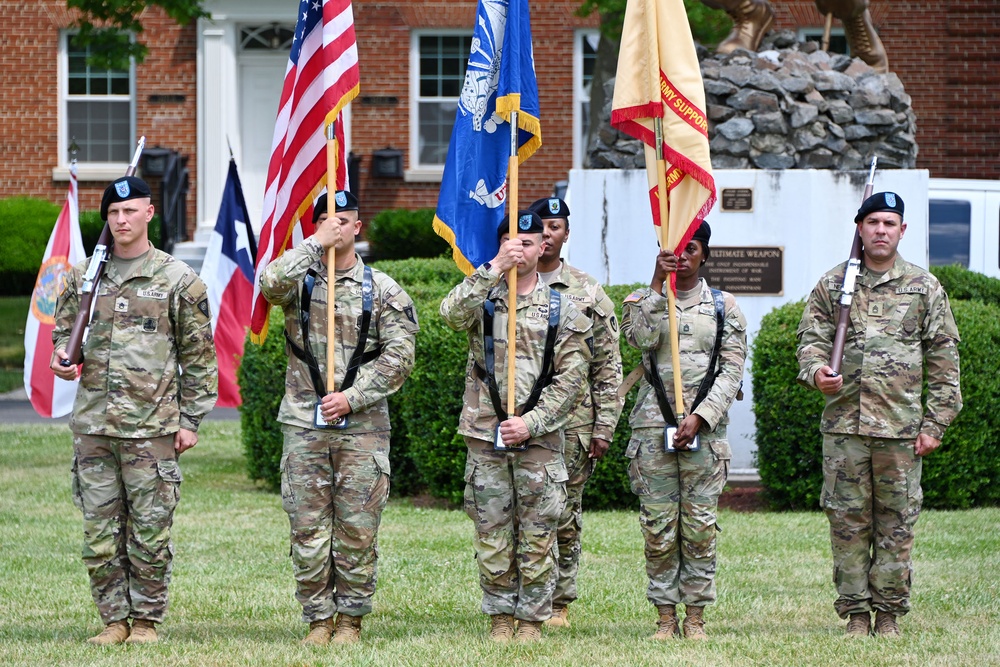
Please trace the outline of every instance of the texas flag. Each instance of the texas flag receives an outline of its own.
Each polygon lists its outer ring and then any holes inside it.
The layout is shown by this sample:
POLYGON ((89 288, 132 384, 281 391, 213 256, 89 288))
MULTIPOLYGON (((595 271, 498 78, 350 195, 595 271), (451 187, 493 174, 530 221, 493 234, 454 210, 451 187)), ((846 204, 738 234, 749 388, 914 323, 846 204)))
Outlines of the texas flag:
POLYGON ((256 248, 235 161, 231 159, 228 176, 216 225, 207 249, 200 277, 206 285, 213 318, 212 326, 218 361, 219 377, 219 395, 216 405, 220 407, 238 407, 242 402, 236 378, 236 372, 243 354, 246 331, 250 324, 256 248))
POLYGON ((75 161, 70 167, 70 182, 66 200, 48 241, 31 299, 25 331, 24 387, 34 409, 42 417, 61 417, 71 412, 79 380, 67 381, 57 378, 49 368, 53 351, 52 335, 57 297, 65 286, 67 274, 74 265, 85 259, 79 224, 77 171, 75 161))

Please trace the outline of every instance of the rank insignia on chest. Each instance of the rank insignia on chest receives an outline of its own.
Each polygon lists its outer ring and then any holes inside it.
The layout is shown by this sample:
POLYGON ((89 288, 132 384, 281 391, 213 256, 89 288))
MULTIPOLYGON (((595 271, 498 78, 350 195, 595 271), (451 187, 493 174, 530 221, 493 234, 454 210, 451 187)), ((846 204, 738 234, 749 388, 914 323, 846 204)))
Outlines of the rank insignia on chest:
POLYGON ((869 315, 878 317, 882 316, 883 312, 883 304, 879 302, 870 303, 868 313, 869 315))
POLYGON ((680 332, 686 334, 692 333, 691 332, 691 325, 689 324, 682 324, 680 327, 680 332))
POLYGON ((123 313, 127 313, 129 306, 129 302, 127 298, 118 298, 115 302, 115 312, 123 313))

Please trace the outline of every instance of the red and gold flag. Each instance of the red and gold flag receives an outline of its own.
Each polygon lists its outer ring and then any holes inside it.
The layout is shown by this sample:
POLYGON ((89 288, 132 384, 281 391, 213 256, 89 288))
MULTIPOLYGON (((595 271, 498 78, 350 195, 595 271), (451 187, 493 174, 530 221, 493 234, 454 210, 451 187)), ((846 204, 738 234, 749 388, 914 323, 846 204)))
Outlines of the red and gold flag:
POLYGON ((716 201, 716 192, 710 158, 704 86, 693 39, 682 0, 627 0, 611 117, 612 126, 644 142, 651 207, 661 246, 672 251, 685 246, 716 201), (657 164, 654 118, 662 118, 662 144, 668 199, 668 219, 665 226, 661 220, 657 185, 659 168, 657 164))

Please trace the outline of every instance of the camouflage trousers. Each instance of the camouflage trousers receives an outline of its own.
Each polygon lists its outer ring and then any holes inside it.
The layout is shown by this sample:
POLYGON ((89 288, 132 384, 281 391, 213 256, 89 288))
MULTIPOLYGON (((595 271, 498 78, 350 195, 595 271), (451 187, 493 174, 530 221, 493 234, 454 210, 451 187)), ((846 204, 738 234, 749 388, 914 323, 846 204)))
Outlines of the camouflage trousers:
POLYGON ((474 542, 483 593, 482 611, 488 615, 511 614, 520 620, 543 621, 551 616, 552 597, 556 581, 555 542, 559 519, 565 505, 567 473, 560 451, 534 445, 522 452, 495 452, 493 443, 465 437, 468 451, 465 479, 464 508, 476 527, 474 542))
POLYGON ((909 612, 912 574, 911 554, 915 525, 921 508, 922 492, 920 486, 922 459, 915 454, 913 440, 881 439, 841 434, 823 434, 823 487, 820 502, 829 520, 833 562, 833 578, 838 594, 834 607, 840 617, 876 609, 899 616, 909 612))
POLYGON ((564 458, 568 474, 568 480, 566 484, 566 504, 559 521, 557 536, 558 560, 558 577, 553 598, 553 606, 566 606, 578 598, 576 583, 582 549, 581 538, 583 525, 582 508, 582 501, 585 484, 592 474, 596 463, 594 459, 589 458, 591 430, 565 431, 564 458))
POLYGON ((377 533, 382 512, 388 499, 390 467, 388 456, 390 437, 389 431, 349 435, 333 430, 320 430, 283 425, 283 452, 280 464, 283 509, 288 513, 291 532, 291 555, 296 583, 296 598, 303 607, 303 621, 310 622, 331 618, 337 612, 352 616, 362 616, 371 612, 377 579, 377 533))
POLYGON ((654 605, 675 605, 704 606, 715 601, 716 544, 718 499, 724 487, 728 474, 729 460, 724 441, 715 441, 702 437, 700 450, 693 452, 665 453, 663 428, 634 429, 626 453, 630 459, 629 474, 632 490, 640 499, 639 520, 645 543, 646 572, 649 579, 647 598, 654 605))
POLYGON ((75 434, 72 489, 73 502, 83 513, 84 544, 82 556, 89 573, 92 595, 104 624, 132 617, 161 623, 168 607, 168 587, 171 576, 173 550, 170 537, 173 515, 179 499, 182 478, 176 457, 173 435, 144 439, 127 439, 75 434))

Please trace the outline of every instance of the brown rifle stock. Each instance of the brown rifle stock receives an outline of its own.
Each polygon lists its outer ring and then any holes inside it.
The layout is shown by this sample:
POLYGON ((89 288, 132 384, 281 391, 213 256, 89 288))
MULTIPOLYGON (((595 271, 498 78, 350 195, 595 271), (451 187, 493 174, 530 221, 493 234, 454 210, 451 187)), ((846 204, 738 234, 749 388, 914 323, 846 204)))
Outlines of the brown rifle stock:
MULTIPOLYGON (((850 256, 845 272, 840 303, 841 307, 839 313, 829 365, 834 375, 840 374, 846 340, 847 328, 849 322, 851 306, 855 289, 855 283, 860 270, 863 248, 859 228, 857 224, 850 256)), ((872 196, 877 157, 873 157, 868 181, 865 186, 862 203, 872 196)))
MULTIPOLYGON (((60 366, 67 367, 82 363, 82 346, 90 321, 93 302, 111 252, 113 240, 109 224, 105 220, 105 224, 99 237, 89 265, 83 279, 79 307, 66 349, 67 358, 60 360, 60 366)), ((145 140, 144 136, 139 139, 136 151, 124 175, 133 176, 136 172, 139 158, 144 148, 145 140)))

